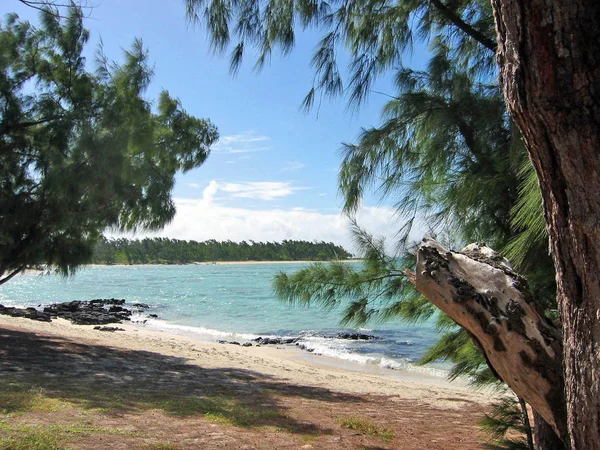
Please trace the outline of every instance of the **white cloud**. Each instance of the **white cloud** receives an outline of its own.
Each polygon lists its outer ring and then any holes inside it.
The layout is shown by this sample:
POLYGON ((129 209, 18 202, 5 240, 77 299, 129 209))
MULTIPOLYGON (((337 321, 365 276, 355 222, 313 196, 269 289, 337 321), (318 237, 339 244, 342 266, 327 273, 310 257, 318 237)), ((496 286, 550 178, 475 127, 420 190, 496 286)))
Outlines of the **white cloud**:
POLYGON ((267 150, 271 148, 268 144, 270 140, 269 136, 260 135, 256 135, 252 133, 243 133, 234 135, 222 136, 216 144, 211 149, 216 153, 232 154, 251 153, 267 150))
POLYGON ((218 184, 216 181, 212 180, 209 184, 203 191, 202 202, 208 204, 212 204, 214 199, 214 197, 218 190, 218 184))
POLYGON ((291 162, 287 162, 281 170, 283 172, 285 172, 296 171, 306 167, 306 164, 297 161, 293 161, 291 162))
POLYGON ((304 189, 305 188, 293 187, 290 182, 250 182, 238 183, 216 182, 214 179, 205 190, 203 195, 211 194, 211 200, 218 191, 226 193, 231 197, 252 199, 267 200, 267 201, 276 199, 286 197, 294 193, 295 191, 304 189))
POLYGON ((254 142, 261 142, 271 140, 268 136, 249 134, 239 134, 233 135, 223 136, 220 140, 222 143, 227 144, 245 142, 243 143, 254 142))
MULTIPOLYGON (((220 204, 214 196, 223 188, 222 184, 212 181, 204 190, 202 199, 176 199, 177 213, 173 221, 162 231, 153 235, 180 239, 201 241, 210 239, 240 241, 244 240, 265 241, 279 241, 287 239, 334 242, 343 246, 350 251, 355 252, 348 219, 339 212, 326 213, 300 208, 252 209, 228 207, 220 204)), ((386 236, 392 249, 395 235, 400 227, 401 220, 397 218, 391 208, 381 207, 363 207, 358 210, 357 219, 359 224, 373 234, 386 236)), ((252 183, 240 184, 229 183, 228 191, 232 194, 246 192, 237 187, 252 183)), ((416 230, 413 234, 415 239, 420 239, 424 235, 424 230, 416 230)))

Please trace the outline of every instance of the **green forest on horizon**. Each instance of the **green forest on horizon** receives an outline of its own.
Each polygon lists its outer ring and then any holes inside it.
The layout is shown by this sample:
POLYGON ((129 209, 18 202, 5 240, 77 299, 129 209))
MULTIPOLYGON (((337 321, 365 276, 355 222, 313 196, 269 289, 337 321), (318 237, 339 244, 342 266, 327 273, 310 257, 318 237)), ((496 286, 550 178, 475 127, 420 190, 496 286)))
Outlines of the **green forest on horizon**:
POLYGON ((122 238, 109 240, 105 239, 99 242, 94 250, 91 264, 185 264, 197 262, 228 261, 299 261, 303 260, 324 261, 350 259, 353 255, 340 246, 330 242, 313 242, 298 240, 285 240, 281 242, 263 242, 245 241, 239 242, 210 240, 201 242, 164 238, 148 238, 141 240, 131 240, 122 238))

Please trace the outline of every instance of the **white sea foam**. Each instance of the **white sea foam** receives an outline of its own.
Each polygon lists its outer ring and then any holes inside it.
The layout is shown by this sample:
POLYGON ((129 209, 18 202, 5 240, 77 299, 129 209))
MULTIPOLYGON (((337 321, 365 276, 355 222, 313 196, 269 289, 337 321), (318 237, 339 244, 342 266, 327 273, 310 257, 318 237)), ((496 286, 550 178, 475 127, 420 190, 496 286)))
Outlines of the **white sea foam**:
POLYGON ((448 372, 442 369, 415 365, 408 358, 398 359, 392 359, 379 354, 362 354, 352 350, 351 346, 353 341, 312 337, 303 339, 301 343, 305 349, 310 351, 314 354, 342 360, 354 363, 380 366, 387 369, 413 371, 441 377, 447 376, 448 372))
MULTIPOLYGON (((356 341, 315 336, 318 332, 310 330, 305 330, 300 333, 301 337, 298 343, 305 349, 316 355, 320 355, 353 363, 378 366, 387 369, 413 371, 443 377, 447 375, 447 371, 437 368, 418 366, 412 363, 407 358, 399 359, 392 359, 379 354, 366 354, 357 352, 355 347, 356 341)), ((192 336, 209 341, 225 340, 229 341, 248 342, 260 337, 285 339, 299 336, 268 334, 256 334, 228 332, 202 327, 173 324, 161 319, 149 318, 145 313, 133 313, 131 322, 142 323, 148 328, 192 336)), ((409 340, 405 342, 410 346, 409 340)))
MULTIPOLYGON (((134 313, 131 318, 132 322, 142 324, 146 327, 156 330, 172 332, 180 334, 192 335, 201 339, 210 341, 219 340, 250 341, 259 337, 259 335, 244 333, 227 332, 203 327, 190 326, 174 324, 168 322, 160 319, 148 318, 143 314, 134 313)), ((260 335, 263 337, 279 337, 274 335, 260 335)))

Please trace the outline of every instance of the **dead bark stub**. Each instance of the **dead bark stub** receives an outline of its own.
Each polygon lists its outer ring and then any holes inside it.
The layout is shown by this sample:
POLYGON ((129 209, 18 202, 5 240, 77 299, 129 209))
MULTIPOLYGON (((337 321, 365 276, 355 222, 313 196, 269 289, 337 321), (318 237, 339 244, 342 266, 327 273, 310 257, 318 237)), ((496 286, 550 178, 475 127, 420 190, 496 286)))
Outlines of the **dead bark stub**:
POLYGON ((475 337, 493 368, 515 393, 526 400, 553 428, 562 439, 567 438, 563 375, 562 370, 562 346, 560 332, 538 312, 533 302, 525 280, 513 271, 507 263, 497 258, 490 248, 469 246, 464 253, 450 251, 432 240, 425 240, 418 248, 416 274, 409 274, 420 292, 475 337))

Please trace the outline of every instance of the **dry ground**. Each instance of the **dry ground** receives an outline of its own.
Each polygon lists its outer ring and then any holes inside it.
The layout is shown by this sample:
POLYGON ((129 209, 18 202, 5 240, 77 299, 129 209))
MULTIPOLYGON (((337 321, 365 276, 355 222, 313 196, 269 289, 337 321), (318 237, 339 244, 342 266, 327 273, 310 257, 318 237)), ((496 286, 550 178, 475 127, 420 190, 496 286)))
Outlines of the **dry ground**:
POLYGON ((441 408, 394 395, 354 394, 320 386, 290 381, 264 372, 235 367, 203 367, 201 356, 196 360, 156 352, 96 344, 88 339, 75 339, 3 325, 0 330, 0 449, 164 449, 275 449, 298 448, 331 449, 480 449, 485 438, 479 433, 476 423, 488 407, 482 403, 448 396, 443 399, 448 403, 456 402, 457 408, 441 408))

